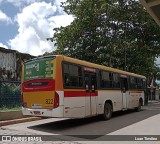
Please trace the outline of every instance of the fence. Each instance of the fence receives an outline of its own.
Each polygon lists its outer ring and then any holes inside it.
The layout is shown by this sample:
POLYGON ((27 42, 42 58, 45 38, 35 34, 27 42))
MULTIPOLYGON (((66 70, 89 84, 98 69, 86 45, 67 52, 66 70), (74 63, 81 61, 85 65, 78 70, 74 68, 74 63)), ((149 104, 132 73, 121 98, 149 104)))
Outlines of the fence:
POLYGON ((20 82, 16 81, 0 81, 0 108, 7 107, 7 108, 11 108, 19 106, 21 106, 21 93, 20 82))

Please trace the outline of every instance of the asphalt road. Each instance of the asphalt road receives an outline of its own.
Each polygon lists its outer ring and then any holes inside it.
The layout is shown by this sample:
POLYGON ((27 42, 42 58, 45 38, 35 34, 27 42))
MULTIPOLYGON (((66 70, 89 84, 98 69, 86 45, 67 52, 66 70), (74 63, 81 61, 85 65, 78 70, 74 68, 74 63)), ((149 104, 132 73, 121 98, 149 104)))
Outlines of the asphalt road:
POLYGON ((67 135, 71 135, 72 137, 79 138, 84 138, 89 140, 93 140, 102 136, 110 133, 120 129, 138 122, 146 119, 155 115, 160 114, 160 103, 156 104, 149 104, 148 106, 144 106, 142 111, 138 112, 133 111, 133 110, 121 112, 118 112, 114 113, 112 118, 108 121, 103 121, 100 117, 96 117, 81 119, 58 119, 52 118, 35 121, 31 122, 12 125, 1 127, 0 133, 3 134, 27 134, 48 135, 52 135, 59 134, 64 136, 67 135))
MULTIPOLYGON (((115 112, 112 117, 111 120, 107 121, 103 121, 100 117, 96 117, 81 119, 73 119, 61 120, 53 122, 46 123, 28 127, 28 129, 31 129, 39 131, 46 132, 52 134, 70 135, 81 138, 86 138, 86 135, 89 135, 93 137, 91 138, 97 138, 103 135, 105 135, 112 132, 130 125, 148 118, 157 114, 160 114, 160 105, 149 105, 149 107, 144 107, 142 111, 138 112, 134 112, 133 110, 121 112, 115 112)), ((90 138, 92 137, 87 137, 90 138)))

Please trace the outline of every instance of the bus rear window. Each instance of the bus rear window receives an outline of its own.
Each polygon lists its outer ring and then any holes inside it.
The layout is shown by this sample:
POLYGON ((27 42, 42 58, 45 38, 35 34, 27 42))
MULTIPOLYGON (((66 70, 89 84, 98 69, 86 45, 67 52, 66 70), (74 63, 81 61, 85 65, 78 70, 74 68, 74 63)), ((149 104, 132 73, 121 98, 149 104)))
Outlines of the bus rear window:
MULTIPOLYGON (((46 78, 50 79, 54 79, 54 75, 53 77, 54 71, 54 58, 52 57, 46 57, 48 58, 34 59, 25 63, 24 64, 24 81, 30 80, 33 79, 46 78)), ((35 83, 35 85, 40 85, 36 83, 35 83)))

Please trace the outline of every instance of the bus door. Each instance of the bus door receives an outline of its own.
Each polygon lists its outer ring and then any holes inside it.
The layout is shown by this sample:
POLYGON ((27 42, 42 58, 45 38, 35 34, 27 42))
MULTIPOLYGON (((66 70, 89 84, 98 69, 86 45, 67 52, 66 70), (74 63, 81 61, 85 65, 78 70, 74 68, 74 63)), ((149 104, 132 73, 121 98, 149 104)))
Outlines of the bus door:
POLYGON ((85 107, 86 111, 85 109, 86 116, 95 115, 96 115, 96 104, 97 90, 96 92, 97 86, 96 73, 90 72, 86 72, 84 73, 86 93, 85 102, 85 107))
POLYGON ((120 80, 121 78, 121 84, 122 98, 122 108, 125 109, 128 107, 128 85, 127 76, 123 75, 125 76, 121 75, 120 80))

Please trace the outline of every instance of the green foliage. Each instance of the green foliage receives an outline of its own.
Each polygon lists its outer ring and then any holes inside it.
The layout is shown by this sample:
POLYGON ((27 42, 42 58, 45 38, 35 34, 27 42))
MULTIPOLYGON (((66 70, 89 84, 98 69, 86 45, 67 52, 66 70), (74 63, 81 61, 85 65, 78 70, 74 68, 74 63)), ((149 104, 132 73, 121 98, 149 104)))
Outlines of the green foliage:
POLYGON ((1 92, 2 97, 5 97, 7 95, 12 95, 13 93, 12 89, 7 85, 6 85, 2 87, 1 92))
POLYGON ((19 83, 1 82, 0 80, 0 107, 1 109, 5 109, 5 107, 9 109, 11 109, 15 107, 20 107, 21 105, 21 92, 20 85, 19 83))
POLYGON ((22 110, 22 107, 18 106, 11 107, 9 106, 4 106, 0 108, 0 112, 4 111, 2 112, 9 111, 18 110, 22 110))
POLYGON ((20 86, 16 87, 15 86, 14 84, 8 84, 10 85, 4 84, 5 85, 1 86, 1 95, 2 99, 4 97, 16 97, 20 95, 21 93, 20 86))
POLYGON ((117 68, 144 75, 149 77, 155 73, 155 66, 154 64, 155 58, 159 56, 160 52, 160 29, 150 16, 138 1, 132 0, 102 0, 98 1, 94 0, 68 0, 61 4, 67 14, 72 14, 75 18, 73 22, 69 26, 65 27, 55 28, 53 38, 49 38, 48 40, 54 41, 57 49, 50 54, 61 54, 84 60, 112 67, 117 68))

